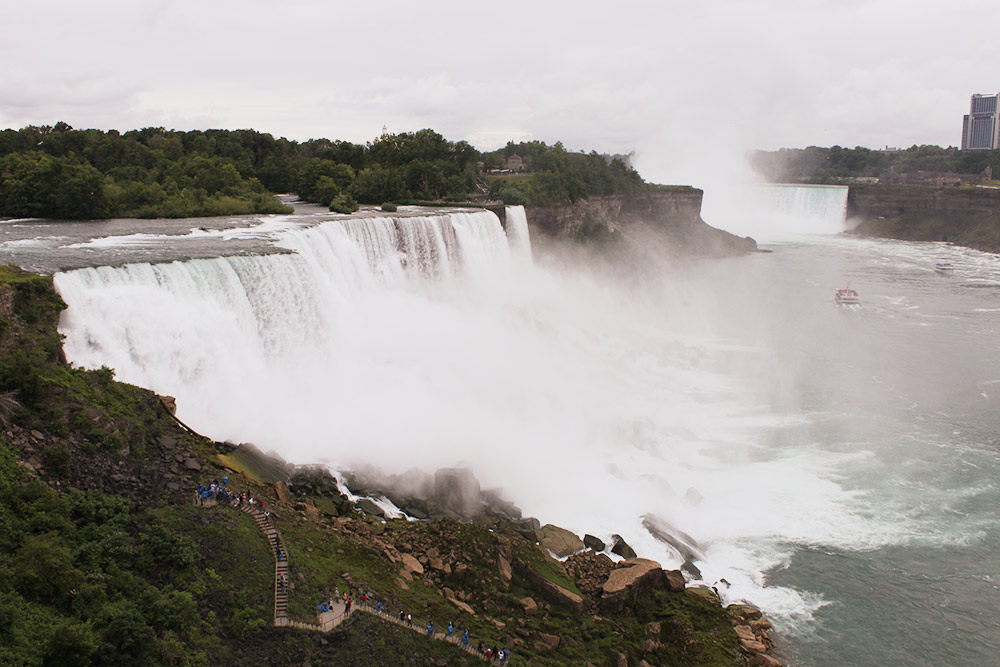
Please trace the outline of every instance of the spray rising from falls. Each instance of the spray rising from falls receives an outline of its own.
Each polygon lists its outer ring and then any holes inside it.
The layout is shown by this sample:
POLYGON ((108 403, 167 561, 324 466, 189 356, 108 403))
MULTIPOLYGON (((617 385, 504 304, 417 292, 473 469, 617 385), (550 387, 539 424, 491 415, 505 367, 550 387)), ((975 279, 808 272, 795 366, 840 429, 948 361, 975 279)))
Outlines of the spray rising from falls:
POLYGON ((848 506, 849 495, 828 478, 836 458, 820 453, 773 453, 759 448, 761 433, 782 428, 788 418, 767 413, 751 385, 727 370, 757 358, 758 351, 713 339, 711 322, 732 316, 732 306, 711 314, 709 294, 729 294, 733 281, 721 275, 716 284, 660 287, 656 279, 628 289, 584 270, 534 268, 523 208, 506 210, 506 231, 490 212, 449 212, 431 216, 348 218, 281 232, 279 243, 291 253, 83 269, 55 275, 56 286, 69 306, 61 325, 67 357, 79 366, 114 368, 119 379, 177 397, 179 418, 219 441, 253 442, 299 463, 326 462, 335 467, 369 462, 390 473, 468 463, 486 487, 499 487, 526 512, 583 534, 622 534, 638 552, 675 567, 694 553, 706 581, 728 580, 732 598, 752 599, 778 615, 804 613, 818 603, 793 591, 764 588, 762 572, 787 558, 788 541, 835 543, 876 540, 886 529, 873 521, 860 528, 848 506), (697 550, 680 549, 654 535, 651 526, 695 541, 697 550), (756 488, 754 522, 740 520, 745 488, 756 488))

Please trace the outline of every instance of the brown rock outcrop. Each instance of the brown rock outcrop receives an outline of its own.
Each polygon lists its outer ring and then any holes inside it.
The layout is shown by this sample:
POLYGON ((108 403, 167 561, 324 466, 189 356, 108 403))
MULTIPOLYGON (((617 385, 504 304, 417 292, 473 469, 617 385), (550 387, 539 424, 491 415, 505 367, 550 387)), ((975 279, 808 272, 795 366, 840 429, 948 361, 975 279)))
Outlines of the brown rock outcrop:
POLYGON ((475 615, 475 612, 471 606, 455 598, 447 598, 450 603, 451 603, 463 611, 471 615, 475 615))
POLYGON ((637 558, 621 562, 618 568, 612 571, 602 588, 602 596, 599 603, 602 611, 607 612, 620 612, 630 606, 641 596, 652 590, 666 587, 666 576, 659 563, 646 559, 637 558))
POLYGON ((409 571, 420 575, 424 574, 424 569, 420 562, 413 556, 407 553, 402 553, 400 557, 404 565, 409 571))
POLYGON ((684 592, 686 585, 686 581, 681 570, 670 570, 665 572, 667 585, 667 589, 672 592, 684 592))
POLYGON ((562 558, 584 549, 584 543, 578 536, 570 531, 554 525, 547 524, 536 531, 539 543, 543 547, 551 551, 558 557, 562 558))
POLYGON ((502 556, 498 556, 498 566, 500 577, 504 583, 510 583, 512 576, 512 572, 510 562, 502 556))

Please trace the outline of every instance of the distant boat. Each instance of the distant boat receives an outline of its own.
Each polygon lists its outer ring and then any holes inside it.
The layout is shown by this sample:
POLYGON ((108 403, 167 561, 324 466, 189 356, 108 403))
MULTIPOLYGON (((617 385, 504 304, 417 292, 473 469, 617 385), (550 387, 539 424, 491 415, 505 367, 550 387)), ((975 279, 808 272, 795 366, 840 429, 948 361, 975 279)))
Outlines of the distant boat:
POLYGON ((940 273, 946 274, 950 273, 954 271, 954 267, 951 263, 947 262, 940 262, 935 264, 935 270, 940 273))
POLYGON ((847 306, 860 306, 861 302, 859 294, 856 290, 848 288, 837 289, 835 296, 835 301, 838 305, 847 306))

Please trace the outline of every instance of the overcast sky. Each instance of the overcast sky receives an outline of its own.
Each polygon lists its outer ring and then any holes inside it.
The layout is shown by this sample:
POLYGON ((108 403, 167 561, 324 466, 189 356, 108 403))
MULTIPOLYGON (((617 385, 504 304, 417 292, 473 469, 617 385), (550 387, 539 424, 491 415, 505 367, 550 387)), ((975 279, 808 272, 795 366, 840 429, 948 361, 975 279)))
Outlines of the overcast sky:
POLYGON ((496 3, 442 0, 405 1, 221 0, 3 0, 4 36, 0 43, 0 128, 66 122, 77 128, 128 129, 159 125, 170 129, 251 128, 298 140, 321 137, 364 143, 382 133, 432 128, 452 140, 464 139, 481 149, 493 149, 511 140, 561 141, 568 148, 637 154, 636 165, 647 181, 696 183, 708 170, 737 173, 737 157, 748 149, 838 145, 878 147, 920 144, 957 145, 970 94, 1000 92, 1000 4, 994 0, 967 0, 959 5, 928 0, 721 0, 562 2, 506 0, 496 3))

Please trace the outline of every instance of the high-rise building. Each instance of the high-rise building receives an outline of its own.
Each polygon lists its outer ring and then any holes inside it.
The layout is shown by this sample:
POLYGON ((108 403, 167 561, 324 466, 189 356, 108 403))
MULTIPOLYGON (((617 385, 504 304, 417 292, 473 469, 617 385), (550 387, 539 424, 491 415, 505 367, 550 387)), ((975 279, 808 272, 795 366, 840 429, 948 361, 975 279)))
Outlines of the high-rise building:
POLYGON ((1000 103, 1000 94, 994 95, 984 95, 976 94, 971 96, 970 113, 964 116, 961 147, 962 150, 990 150, 1000 148, 1000 103))

